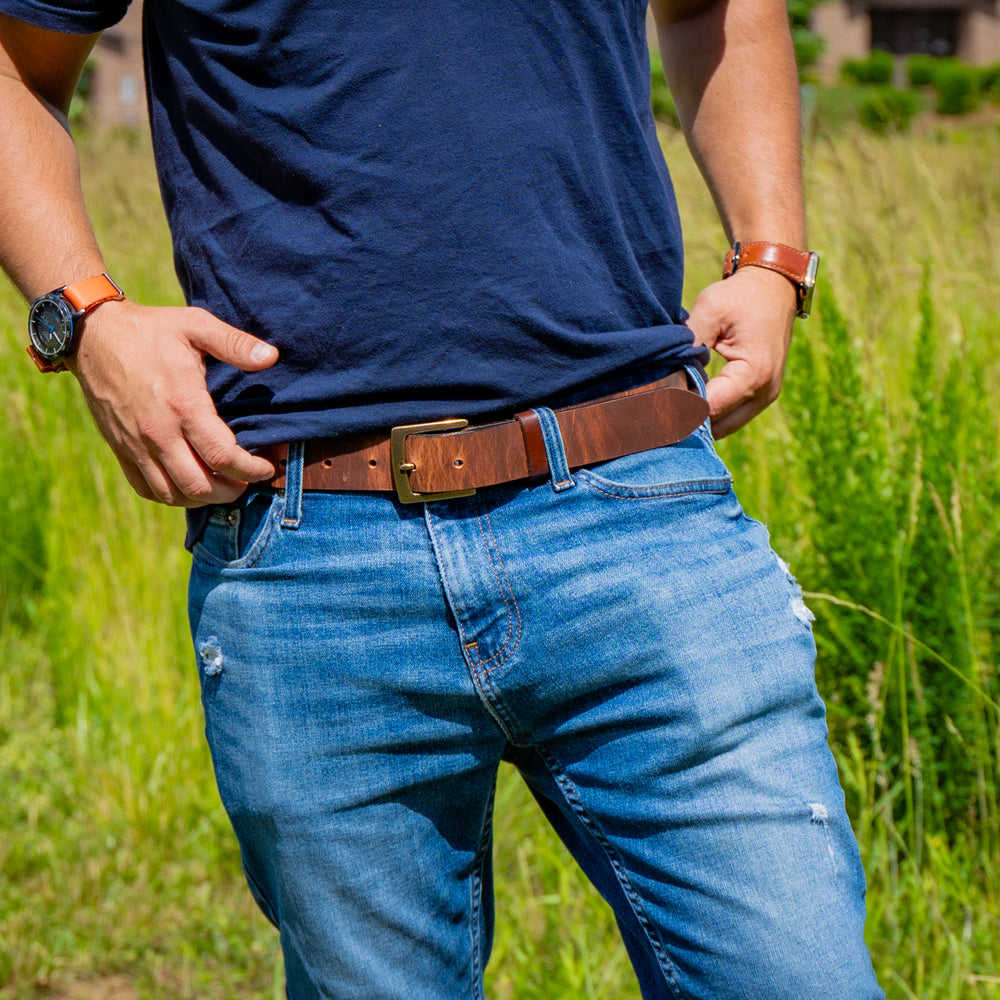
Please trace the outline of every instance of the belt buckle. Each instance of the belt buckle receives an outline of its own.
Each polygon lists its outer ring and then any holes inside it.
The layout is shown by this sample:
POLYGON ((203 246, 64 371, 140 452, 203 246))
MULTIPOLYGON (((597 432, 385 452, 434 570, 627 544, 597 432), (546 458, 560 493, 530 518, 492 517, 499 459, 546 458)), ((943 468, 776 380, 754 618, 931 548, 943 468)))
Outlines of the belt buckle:
POLYGON ((415 493, 409 485, 409 476, 417 467, 405 459, 405 444, 408 437, 416 435, 460 430, 468 425, 468 420, 460 417, 433 422, 397 426, 392 428, 390 434, 391 473, 396 493, 401 503, 412 503, 464 497, 475 494, 476 489, 468 489, 436 493, 415 493))

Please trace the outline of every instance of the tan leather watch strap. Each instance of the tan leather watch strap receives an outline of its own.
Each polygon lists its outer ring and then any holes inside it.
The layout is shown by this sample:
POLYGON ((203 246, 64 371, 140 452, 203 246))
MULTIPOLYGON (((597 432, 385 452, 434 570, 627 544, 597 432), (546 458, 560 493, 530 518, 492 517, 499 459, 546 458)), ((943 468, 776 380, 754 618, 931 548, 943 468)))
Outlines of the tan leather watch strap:
POLYGON ((780 273, 795 285, 797 292, 797 314, 805 319, 809 314, 819 261, 819 255, 813 252, 800 250, 784 244, 760 241, 745 243, 735 243, 726 254, 723 266, 723 279, 728 278, 740 268, 746 266, 763 267, 780 273))
POLYGON ((124 298, 123 292, 105 272, 76 282, 62 289, 62 294, 74 309, 78 312, 86 312, 107 301, 124 298))

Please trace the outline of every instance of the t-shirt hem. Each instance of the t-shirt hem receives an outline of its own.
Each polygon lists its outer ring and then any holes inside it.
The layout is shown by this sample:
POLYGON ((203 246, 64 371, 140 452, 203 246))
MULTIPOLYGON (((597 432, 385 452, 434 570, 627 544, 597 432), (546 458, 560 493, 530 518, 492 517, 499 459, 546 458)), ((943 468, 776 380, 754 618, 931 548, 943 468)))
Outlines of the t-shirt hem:
POLYGON ((105 8, 89 10, 71 9, 46 3, 28 2, 24 0, 0 0, 0 12, 16 19, 43 29, 70 34, 84 35, 97 33, 113 26, 121 20, 127 10, 128 2, 117 4, 112 8, 105 8))

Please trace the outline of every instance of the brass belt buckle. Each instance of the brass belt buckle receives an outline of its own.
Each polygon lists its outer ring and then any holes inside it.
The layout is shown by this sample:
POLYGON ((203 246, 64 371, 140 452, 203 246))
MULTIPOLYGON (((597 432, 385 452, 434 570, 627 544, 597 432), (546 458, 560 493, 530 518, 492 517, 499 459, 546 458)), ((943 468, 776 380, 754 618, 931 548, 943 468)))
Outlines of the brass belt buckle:
POLYGON ((461 418, 456 418, 432 422, 408 425, 400 425, 392 428, 390 434, 391 471, 394 486, 401 503, 425 502, 469 496, 475 493, 476 489, 468 489, 437 493, 415 493, 409 485, 409 475, 417 468, 414 464, 406 461, 405 450, 406 439, 413 435, 453 431, 460 430, 468 425, 468 420, 461 418))

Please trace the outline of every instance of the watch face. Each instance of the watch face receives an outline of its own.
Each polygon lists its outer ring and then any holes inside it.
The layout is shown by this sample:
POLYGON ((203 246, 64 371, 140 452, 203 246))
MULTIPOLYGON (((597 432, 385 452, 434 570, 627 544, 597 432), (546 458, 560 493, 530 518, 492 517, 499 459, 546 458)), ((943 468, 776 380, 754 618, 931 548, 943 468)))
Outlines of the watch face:
POLYGON ((73 338, 73 312, 63 298, 57 295, 46 295, 33 302, 29 316, 29 334, 32 344, 41 356, 47 359, 57 359, 70 352, 73 338))

